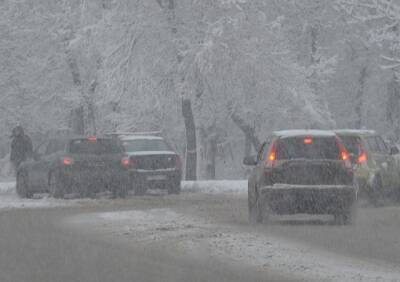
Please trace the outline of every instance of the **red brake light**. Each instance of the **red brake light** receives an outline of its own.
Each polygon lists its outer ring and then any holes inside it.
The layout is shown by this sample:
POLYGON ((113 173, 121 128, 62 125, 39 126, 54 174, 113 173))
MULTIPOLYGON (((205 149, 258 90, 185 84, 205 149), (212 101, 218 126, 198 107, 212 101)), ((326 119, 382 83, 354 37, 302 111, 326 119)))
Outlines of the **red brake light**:
POLYGON ((303 142, 305 143, 303 144, 309 145, 313 143, 313 139, 311 138, 304 138, 303 142))
POLYGON ((271 146, 269 151, 268 154, 266 162, 266 167, 272 167, 274 164, 276 160, 276 153, 277 141, 274 141, 271 146))
POLYGON ((126 168, 129 168, 131 163, 130 160, 130 158, 128 157, 124 157, 123 159, 122 157, 121 164, 122 166, 126 168))
POLYGON ((349 154, 345 148, 342 142, 338 137, 337 140, 337 144, 339 148, 340 154, 339 158, 343 161, 344 161, 344 163, 347 168, 351 168, 352 167, 351 165, 350 158, 349 154))
POLYGON ((342 160, 345 161, 349 160, 349 156, 347 152, 348 151, 342 151, 341 154, 342 160))
POLYGON ((74 161, 73 160, 72 158, 66 157, 63 159, 63 165, 68 166, 72 165, 74 161))
POLYGON ((357 163, 360 164, 361 164, 367 161, 368 157, 367 159, 367 154, 366 152, 362 152, 359 156, 357 160, 357 163))
POLYGON ((87 139, 88 141, 95 142, 97 141, 97 137, 95 136, 89 136, 87 139))

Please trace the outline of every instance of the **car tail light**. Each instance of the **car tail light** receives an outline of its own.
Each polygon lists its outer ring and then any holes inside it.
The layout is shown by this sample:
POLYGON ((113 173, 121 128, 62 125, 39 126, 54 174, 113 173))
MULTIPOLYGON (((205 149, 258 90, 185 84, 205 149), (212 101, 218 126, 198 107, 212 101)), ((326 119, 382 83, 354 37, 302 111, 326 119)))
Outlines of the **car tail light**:
POLYGON ((87 139, 88 141, 95 142, 97 141, 97 137, 95 136, 89 136, 87 139))
POLYGON ((69 166, 73 164, 74 162, 74 160, 73 159, 69 157, 64 157, 66 158, 63 158, 62 162, 64 166, 69 166))
POLYGON ((357 163, 360 164, 365 163, 367 160, 368 159, 367 154, 366 152, 362 152, 359 156, 357 160, 357 163))
POLYGON ((175 159, 176 164, 175 162, 175 164, 177 169, 182 169, 182 161, 181 157, 177 155, 175 159))
POLYGON ((130 161, 129 157, 123 157, 121 160, 121 165, 126 168, 129 168, 130 166, 130 161))
POLYGON ((307 138, 309 137, 305 138, 304 138, 303 142, 305 143, 303 144, 310 145, 313 143, 313 139, 311 138, 307 138))
POLYGON ((121 159, 121 165, 126 168, 134 168, 135 166, 135 161, 133 157, 126 156, 121 159))
POLYGON ((342 142, 338 137, 337 140, 337 144, 339 148, 340 155, 339 156, 340 160, 342 160, 347 168, 352 168, 350 158, 350 156, 348 152, 345 148, 342 142))
POLYGON ((268 152, 267 158, 266 161, 266 167, 273 167, 276 161, 276 153, 277 141, 274 141, 271 146, 268 152))

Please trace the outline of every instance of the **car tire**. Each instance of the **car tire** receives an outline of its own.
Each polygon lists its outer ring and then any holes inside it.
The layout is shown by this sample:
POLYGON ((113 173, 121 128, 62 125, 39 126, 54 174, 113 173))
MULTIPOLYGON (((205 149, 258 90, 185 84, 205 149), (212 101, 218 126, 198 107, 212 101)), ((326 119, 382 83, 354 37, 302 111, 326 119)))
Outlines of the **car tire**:
POLYGON ((54 172, 50 174, 49 179, 49 189, 50 195, 54 198, 63 198, 65 193, 65 183, 61 180, 59 174, 56 172, 54 172))
POLYGON ((339 214, 334 214, 334 223, 337 225, 346 225, 350 224, 351 220, 349 215, 345 213, 341 213, 339 214))
POLYGON ((249 222, 252 224, 262 223, 263 222, 263 218, 259 204, 258 198, 255 192, 255 188, 253 192, 252 192, 249 185, 248 196, 248 212, 249 222))
POLYGON ((122 198, 126 198, 128 191, 128 182, 118 182, 118 184, 114 184, 113 189, 112 187, 113 198, 118 198, 116 197, 122 198))
POLYGON ((355 208, 352 207, 340 213, 336 214, 334 214, 334 220, 335 224, 340 225, 349 225, 353 223, 354 222, 355 214, 355 208))
POLYGON ((168 186, 168 194, 180 194, 181 190, 181 181, 177 181, 175 182, 174 182, 168 186))
POLYGON ((22 171, 17 173, 16 184, 16 191, 19 197, 24 198, 32 198, 33 194, 33 193, 29 191, 28 176, 26 172, 22 171))

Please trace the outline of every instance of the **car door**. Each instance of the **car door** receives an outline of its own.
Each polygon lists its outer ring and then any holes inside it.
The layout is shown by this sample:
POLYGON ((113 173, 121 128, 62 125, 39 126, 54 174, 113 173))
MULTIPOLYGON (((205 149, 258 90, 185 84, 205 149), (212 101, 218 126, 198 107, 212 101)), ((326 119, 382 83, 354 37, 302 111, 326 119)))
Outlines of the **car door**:
POLYGON ((34 158, 29 165, 28 173, 29 183, 31 186, 36 192, 40 192, 45 191, 46 187, 44 185, 42 177, 44 167, 44 163, 43 159, 45 156, 48 144, 48 141, 46 141, 42 143, 35 149, 34 154, 34 158))
POLYGON ((389 148, 386 144, 381 136, 376 136, 376 141, 378 145, 380 154, 382 159, 382 163, 381 165, 385 172, 387 179, 386 184, 390 187, 394 187, 398 185, 399 177, 399 172, 396 166, 396 162, 394 158, 390 153, 390 149, 389 148))
POLYGON ((64 152, 65 152, 66 142, 64 139, 51 139, 47 145, 45 155, 41 158, 40 162, 41 162, 39 174, 40 176, 40 182, 42 186, 48 188, 49 172, 57 165, 57 161, 61 160, 60 159, 60 155, 64 152))
POLYGON ((249 204, 254 205, 257 203, 259 195, 258 191, 258 187, 260 186, 259 180, 260 182, 260 176, 259 178, 262 168, 263 170, 263 166, 260 165, 264 162, 262 162, 262 157, 266 147, 267 147, 267 143, 263 143, 256 157, 256 164, 252 169, 249 176, 248 185, 248 198, 249 204))
POLYGON ((379 174, 381 177, 382 183, 384 187, 391 186, 392 182, 392 175, 390 167, 392 165, 389 153, 385 151, 385 147, 380 144, 381 140, 379 136, 372 135, 365 138, 368 146, 368 152, 371 160, 372 166, 371 168, 374 170, 374 174, 379 174))
POLYGON ((36 158, 35 163, 31 170, 30 180, 34 183, 37 192, 46 192, 48 189, 48 177, 50 169, 54 165, 55 161, 59 156, 60 151, 63 151, 65 147, 63 140, 57 139, 51 139, 41 145, 38 149, 36 153, 37 157, 36 158))
POLYGON ((255 170, 255 180, 257 184, 257 186, 261 186, 264 185, 264 177, 265 161, 267 157, 268 152, 270 147, 271 139, 268 139, 261 147, 261 148, 258 153, 257 158, 257 164, 255 170))

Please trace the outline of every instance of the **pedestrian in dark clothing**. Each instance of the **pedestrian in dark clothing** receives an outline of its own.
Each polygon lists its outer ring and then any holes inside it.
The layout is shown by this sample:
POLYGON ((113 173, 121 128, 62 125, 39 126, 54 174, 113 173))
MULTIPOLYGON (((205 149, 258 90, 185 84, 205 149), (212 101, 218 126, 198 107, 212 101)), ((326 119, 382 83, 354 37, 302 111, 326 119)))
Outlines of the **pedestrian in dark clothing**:
POLYGON ((23 128, 20 126, 18 126, 13 129, 11 139, 12 137, 11 148, 10 161, 11 161, 16 171, 19 166, 21 163, 29 158, 31 158, 33 154, 33 150, 31 138, 27 135, 25 134, 23 128))

